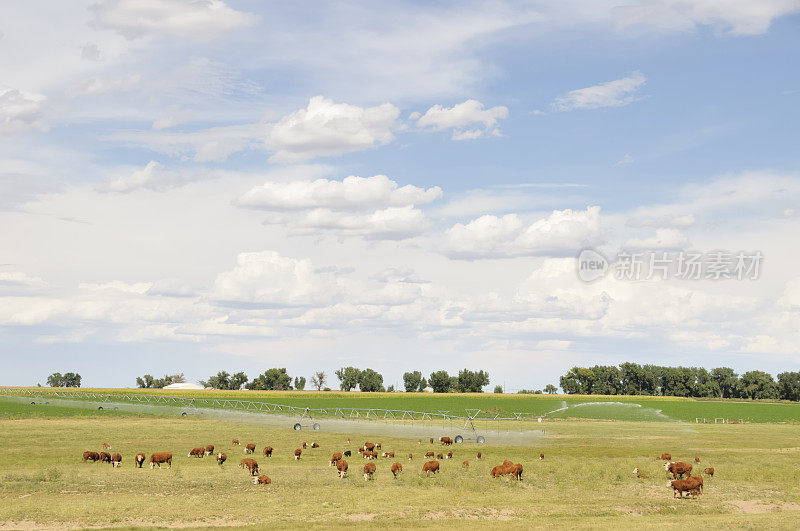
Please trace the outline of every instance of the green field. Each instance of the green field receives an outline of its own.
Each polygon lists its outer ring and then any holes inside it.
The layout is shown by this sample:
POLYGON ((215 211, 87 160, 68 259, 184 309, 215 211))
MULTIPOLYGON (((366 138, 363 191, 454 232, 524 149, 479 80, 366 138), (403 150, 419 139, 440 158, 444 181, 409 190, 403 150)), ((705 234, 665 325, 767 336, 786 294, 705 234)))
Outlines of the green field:
MULTIPOLYGON (((442 448, 410 437, 367 437, 354 433, 338 433, 334 421, 317 432, 262 426, 250 421, 176 417, 172 408, 155 409, 149 414, 59 406, 32 406, 24 401, 0 397, 0 500, 0 528, 193 526, 318 527, 435 527, 496 526, 519 528, 642 528, 699 526, 715 528, 797 528, 800 513, 800 424, 755 423, 722 425, 669 422, 590 422, 577 420, 545 421, 545 432, 529 436, 522 445, 464 443, 454 448, 455 459, 442 461, 442 474, 429 480, 420 474, 423 452, 442 448), (674 500, 664 471, 656 457, 666 450, 681 460, 703 459, 700 467, 715 466, 715 478, 705 478, 705 494, 696 500, 674 500), (359 473, 365 462, 357 456, 349 459, 351 476, 341 481, 327 464, 331 452, 357 448, 365 439, 383 442, 384 449, 398 452, 395 460, 379 459, 375 481, 365 482, 359 473), (274 458, 255 457, 273 482, 271 486, 253 485, 237 464, 244 454, 229 442, 233 438, 275 448, 274 458), (175 455, 172 469, 134 469, 131 458, 137 452, 170 451, 175 455), (80 461, 83 450, 100 450, 101 442, 109 442, 124 458, 122 468, 80 461), (524 464, 524 481, 492 480, 487 472, 505 458, 524 464), (229 461, 221 468, 211 459, 186 458, 190 448, 210 443, 229 454, 229 461), (290 456, 302 440, 320 442, 320 450, 306 450, 299 462, 290 456), (396 460, 406 468, 399 480, 393 479, 388 467, 396 460), (637 466, 650 477, 638 480, 630 472, 637 466), (478 449, 484 453, 484 460, 474 460, 478 449), (470 460, 469 470, 462 469, 461 461, 470 460)), ((432 426, 430 436, 454 434, 432 426)))
MULTIPOLYGON (((189 391, 142 389, 80 389, 101 394, 142 394, 199 398, 231 398, 313 408, 377 408, 431 412, 448 411, 451 415, 468 416, 467 409, 479 409, 492 415, 509 416, 519 412, 526 416, 545 416, 550 419, 577 418, 612 420, 675 421, 695 422, 697 418, 713 423, 716 417, 747 422, 800 422, 800 404, 791 402, 724 400, 704 400, 671 397, 548 395, 395 393, 328 392, 230 391, 189 391)), ((35 391, 46 393, 46 388, 35 391)))

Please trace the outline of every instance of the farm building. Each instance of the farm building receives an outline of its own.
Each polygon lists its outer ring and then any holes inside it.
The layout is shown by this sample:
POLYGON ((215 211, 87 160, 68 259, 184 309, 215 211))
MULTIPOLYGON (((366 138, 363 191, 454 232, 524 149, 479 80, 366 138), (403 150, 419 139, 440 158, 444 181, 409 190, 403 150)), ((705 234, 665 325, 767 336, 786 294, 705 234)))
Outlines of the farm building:
POLYGON ((187 390, 202 390, 206 389, 202 386, 197 384, 186 382, 188 383, 176 383, 165 386, 164 389, 187 390))

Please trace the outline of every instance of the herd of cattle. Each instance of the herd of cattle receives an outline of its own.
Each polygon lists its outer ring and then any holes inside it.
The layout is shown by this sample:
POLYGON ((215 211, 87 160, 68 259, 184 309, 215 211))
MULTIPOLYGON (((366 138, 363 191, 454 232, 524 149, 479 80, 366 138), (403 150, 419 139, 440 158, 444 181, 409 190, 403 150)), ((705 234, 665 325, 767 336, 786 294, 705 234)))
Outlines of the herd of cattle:
MULTIPOLYGON (((664 470, 674 478, 670 484, 673 490, 673 497, 683 498, 684 493, 696 497, 703 493, 703 475, 691 476, 693 465, 682 461, 673 463, 671 453, 663 453, 659 459, 664 460, 664 470)), ((382 448, 382 443, 366 442, 357 450, 361 457, 369 461, 363 466, 363 476, 365 480, 372 480, 377 469, 376 464, 370 461, 377 459, 382 448)), ((107 443, 102 443, 103 451, 84 451, 83 461, 111 463, 114 468, 121 466, 122 456, 118 453, 110 454, 111 446, 107 443)), ((502 464, 493 467, 490 472, 492 479, 507 476, 522 482, 523 465, 505 459, 502 464)), ((421 472, 429 476, 440 472, 440 460, 453 459, 453 450, 446 452, 427 451, 424 458, 437 458, 424 462, 421 472)), ((246 457, 239 462, 239 467, 248 471, 254 484, 271 484, 271 478, 265 475, 261 475, 258 463, 254 458, 246 457)), ((215 454, 215 445, 193 447, 186 457, 202 458, 214 455, 219 466, 223 465, 227 459, 226 453, 220 451, 215 454)), ((349 466, 344 457, 352 458, 352 450, 346 450, 342 452, 334 452, 328 465, 336 467, 339 477, 343 479, 347 476, 349 466)), ((164 464, 171 468, 173 456, 171 452, 157 452, 150 455, 149 464, 151 470, 164 464)), ((395 479, 404 470, 401 462, 394 462, 389 469, 395 479)), ((142 468, 147 456, 140 452, 134 456, 134 467, 142 468)), ((299 448, 293 451, 294 460, 299 460, 309 445, 303 441, 299 448)), ((441 446, 448 447, 454 445, 451 437, 443 436, 438 439, 441 446)), ((244 454, 255 454, 256 444, 250 443, 244 446, 244 454)), ((275 449, 267 445, 262 452, 264 457, 271 458, 275 449)), ((383 451, 380 455, 384 458, 395 458, 395 451, 383 451)), ((636 467, 632 473, 639 478, 648 477, 636 467)), ((714 468, 705 468, 702 473, 714 477, 714 468)), ((312 442, 310 446, 313 450, 321 447, 318 443, 312 442)), ((465 459, 462 463, 462 468, 468 468, 470 463, 465 459)), ((235 446, 241 445, 238 439, 234 439, 230 442, 235 446)), ((408 453, 408 461, 414 460, 413 453, 408 453)), ((483 457, 480 451, 476 456, 479 461, 483 457)), ((434 438, 429 439, 430 444, 436 444, 434 438)), ((539 459, 544 460, 544 454, 540 452, 539 459)), ((700 463, 699 457, 695 457, 695 463, 700 463)), ((422 439, 418 439, 418 444, 423 444, 422 439)))

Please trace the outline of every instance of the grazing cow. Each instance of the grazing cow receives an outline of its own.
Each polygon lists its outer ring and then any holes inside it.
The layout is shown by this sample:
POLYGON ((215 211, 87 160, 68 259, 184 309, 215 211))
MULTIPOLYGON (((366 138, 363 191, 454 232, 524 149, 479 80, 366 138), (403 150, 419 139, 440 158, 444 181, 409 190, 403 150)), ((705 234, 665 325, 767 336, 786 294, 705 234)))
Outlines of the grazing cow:
POLYGON ((421 444, 421 439, 418 439, 418 444, 421 444))
POLYGON ((431 437, 430 440, 430 444, 434 444, 434 438, 431 437))
POLYGON ((374 444, 370 442, 365 442, 364 447, 365 450, 372 451, 375 449, 375 444, 374 444))
POLYGON ((226 461, 227 457, 225 453, 221 452, 219 452, 216 457, 217 461, 220 466, 226 461))
POLYGON ((110 450, 111 448, 110 444, 104 442, 103 444, 102 442, 102 446, 104 450, 110 450))
POLYGON ((307 443, 304 441, 303 440, 301 447, 302 445, 302 449, 306 449, 307 447, 307 443))
POLYGON ((439 460, 443 460, 444 458, 443 454, 442 453, 438 453, 440 454, 437 454, 436 458, 439 460))
POLYGON ((716 470, 712 467, 708 467, 710 468, 705 468, 703 471, 703 473, 712 477, 714 476, 714 470, 716 470))
POLYGON ((303 451, 299 448, 294 451, 294 458, 297 460, 299 460, 301 456, 302 452, 303 451))
POLYGON ((451 445, 453 444, 453 440, 449 437, 443 436, 439 438, 439 440, 442 445, 451 445))
POLYGON ((411 453, 409 453, 408 458, 408 460, 413 460, 413 454, 411 453))
POLYGON ((701 462, 700 458, 696 456, 694 459, 696 464, 699 464, 701 462))
POLYGON ((509 475, 520 481, 522 480, 522 474, 523 468, 521 464, 514 464, 513 462, 506 460, 500 465, 496 466, 491 470, 490 475, 493 478, 497 478, 502 476, 509 475))
POLYGON ((662 453, 661 457, 658 459, 666 461, 671 461, 671 454, 669 453, 662 453))
POLYGON ((522 475, 523 473, 523 466, 519 463, 514 464, 515 469, 513 475, 518 481, 522 481, 523 479, 522 475))
POLYGON ((253 479, 253 483, 256 484, 262 484, 266 485, 271 484, 271 480, 268 476, 264 475, 259 475, 261 476, 255 477, 253 479))
POLYGON ((384 458, 394 458, 395 456, 395 452, 393 451, 389 452, 385 452, 382 454, 384 458))
POLYGON ((396 462, 392 465, 391 470, 392 473, 394 478, 397 478, 398 474, 402 472, 403 468, 401 464, 397 462, 396 462))
POLYGON ((208 456, 212 455, 214 453, 215 447, 214 445, 207 445, 205 449, 205 455, 208 456))
POLYGON ((263 449, 263 455, 267 457, 271 457, 272 456, 273 448, 269 446, 268 446, 263 449))
POLYGON ((682 498, 684 492, 692 493, 694 491, 699 491, 701 488, 702 480, 697 480, 702 476, 695 476, 697 477, 692 477, 682 480, 673 480, 670 484, 673 489, 673 497, 678 497, 682 498))
POLYGON ((254 443, 250 443, 246 445, 244 452, 246 454, 252 454, 255 452, 256 446, 254 443))
POLYGON ((255 476, 259 472, 259 468, 257 463, 254 459, 250 458, 245 458, 240 461, 239 468, 246 468, 249 472, 251 476, 255 476))
POLYGON ((434 452, 430 451, 428 452, 426 452, 425 457, 427 458, 431 457, 430 458, 434 457, 434 452))
POLYGON ((139 468, 142 468, 142 466, 146 458, 145 454, 141 453, 137 453, 135 457, 135 466, 139 468))
POLYGON ((332 455, 329 466, 335 466, 337 462, 343 458, 342 454, 338 452, 337 452, 332 455))
POLYGON ((542 453, 540 453, 539 460, 543 460, 544 458, 544 454, 542 453))
POLYGON ((100 457, 99 453, 92 451, 85 451, 83 454, 83 462, 90 461, 97 461, 101 458, 100 457))
POLYGON ((373 478, 374 473, 376 469, 376 465, 373 463, 367 463, 364 467, 364 477, 365 481, 373 478))
POLYGON ((468 468, 469 466, 469 462, 470 461, 467 460, 463 461, 462 465, 464 468, 468 468))
POLYGON ((199 458, 203 458, 205 454, 205 448, 203 447, 198 447, 192 449, 187 456, 187 457, 191 457, 193 456, 199 458))
POLYGON ((641 478, 643 479, 649 477, 646 475, 641 471, 637 468, 634 468, 633 473, 633 475, 637 477, 637 478, 641 478))
POLYGON ((453 455, 453 453, 454 452, 450 451, 446 454, 445 458, 448 459, 452 459, 453 455))
POLYGON ((117 453, 114 453, 111 457, 112 466, 115 468, 120 466, 121 462, 122 462, 122 458, 121 454, 117 453))
POLYGON ((476 457, 479 461, 482 457, 482 453, 481 452, 477 452, 477 457, 476 457))
POLYGON ((678 479, 684 475, 689 476, 692 469, 692 465, 684 462, 669 462, 664 464, 664 468, 668 473, 672 474, 674 480, 678 479))
POLYGON ((337 461, 337 467, 338 473, 340 478, 345 478, 347 473, 348 467, 348 463, 343 459, 341 459, 337 461))
POLYGON ((311 446, 312 450, 314 448, 318 448, 321 446, 318 443, 314 442, 313 442, 311 446))
POLYGON ((343 456, 347 457, 351 457, 351 455, 352 455, 350 450, 348 450, 343 453, 343 456))
POLYGON ((429 478, 431 474, 438 474, 440 465, 438 461, 433 460, 427 462, 423 465, 422 472, 426 473, 429 478))
POLYGON ((380 442, 378 442, 375 447, 376 450, 378 450, 382 449, 382 443, 380 442))
POLYGON ((151 454, 150 461, 149 461, 151 469, 154 469, 156 465, 160 468, 162 463, 166 463, 168 466, 168 468, 171 468, 172 456, 172 452, 158 452, 151 454))
POLYGON ((372 451, 370 457, 370 459, 377 459, 379 455, 377 451, 372 451))
POLYGON ((232 444, 235 445, 240 445, 240 443, 238 439, 232 439, 232 444))
POLYGON ((110 453, 104 452, 100 452, 99 455, 99 460, 101 463, 104 462, 111 462, 111 457, 110 453))
POLYGON ((347 443, 350 444, 350 441, 351 443, 349 436, 347 439, 347 443))

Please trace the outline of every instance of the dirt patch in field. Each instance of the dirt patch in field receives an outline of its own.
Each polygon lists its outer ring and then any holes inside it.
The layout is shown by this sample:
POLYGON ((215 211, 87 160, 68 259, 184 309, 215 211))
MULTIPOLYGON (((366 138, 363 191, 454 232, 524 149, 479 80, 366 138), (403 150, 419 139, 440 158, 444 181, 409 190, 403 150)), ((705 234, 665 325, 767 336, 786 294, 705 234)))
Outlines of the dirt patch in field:
POLYGON ((743 514, 758 514, 779 511, 789 511, 800 510, 800 504, 791 502, 775 503, 766 503, 755 501, 736 500, 736 501, 727 502, 743 514))
POLYGON ((481 508, 476 508, 472 509, 454 509, 443 511, 428 512, 424 518, 428 518, 436 520, 457 519, 488 519, 504 521, 512 520, 515 516, 514 511, 507 509, 481 508))

